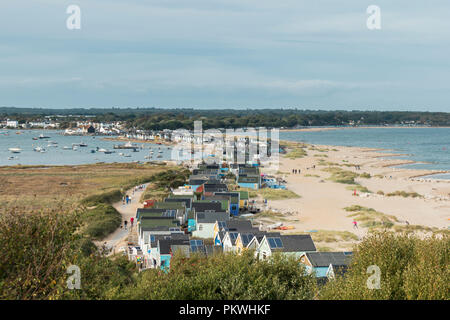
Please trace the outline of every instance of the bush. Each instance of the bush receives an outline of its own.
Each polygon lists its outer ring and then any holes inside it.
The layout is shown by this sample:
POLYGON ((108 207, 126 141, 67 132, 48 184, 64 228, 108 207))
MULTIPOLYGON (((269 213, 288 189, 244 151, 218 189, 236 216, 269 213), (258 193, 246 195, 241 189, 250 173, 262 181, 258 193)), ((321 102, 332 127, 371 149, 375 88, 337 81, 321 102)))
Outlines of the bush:
POLYGON ((86 210, 83 220, 87 225, 84 232, 91 237, 98 240, 103 238, 115 230, 120 226, 122 221, 120 213, 113 207, 109 204, 98 204, 95 208, 86 210))
POLYGON ((394 300, 413 299, 436 299, 441 300, 450 298, 449 291, 450 276, 449 261, 449 236, 427 238, 423 240, 413 236, 403 234, 399 235, 387 232, 373 234, 364 239, 358 246, 354 254, 350 267, 344 277, 339 277, 325 285, 320 292, 320 299, 390 299, 394 300), (369 289, 366 284, 369 276, 366 269, 373 264, 379 267, 381 272, 380 289, 369 289))
POLYGON ((304 270, 295 259, 280 255, 276 255, 265 261, 260 261, 255 258, 252 252, 245 252, 241 255, 229 254, 220 254, 207 258, 196 255, 187 260, 176 254, 171 262, 171 269, 167 274, 158 270, 147 270, 140 273, 135 285, 127 288, 113 299, 161 299, 196 300, 200 299, 227 300, 260 300, 313 299, 315 291, 315 279, 311 276, 305 275, 304 270))
POLYGON ((87 197, 81 201, 81 204, 87 206, 94 206, 103 203, 112 203, 121 200, 123 194, 121 190, 120 189, 116 189, 100 194, 95 194, 88 197, 87 197))

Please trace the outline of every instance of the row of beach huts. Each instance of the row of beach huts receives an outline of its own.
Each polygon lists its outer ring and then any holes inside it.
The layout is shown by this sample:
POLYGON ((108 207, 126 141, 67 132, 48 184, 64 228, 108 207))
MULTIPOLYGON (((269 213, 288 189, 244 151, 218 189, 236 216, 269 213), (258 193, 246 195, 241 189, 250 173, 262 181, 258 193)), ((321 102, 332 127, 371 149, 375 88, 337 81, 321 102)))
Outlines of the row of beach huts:
POLYGON ((234 253, 239 254, 246 250, 253 250, 256 257, 260 259, 266 259, 276 252, 295 257, 310 272, 314 272, 317 278, 326 280, 335 276, 336 272, 345 272, 352 256, 352 252, 318 252, 310 234, 285 234, 253 225, 252 220, 247 219, 251 200, 247 188, 256 189, 263 187, 274 187, 270 179, 261 174, 258 166, 243 164, 233 165, 199 164, 192 172, 187 184, 171 191, 169 196, 162 201, 151 199, 144 201, 144 208, 139 208, 136 213, 135 244, 128 247, 128 257, 139 265, 140 269, 157 268, 167 272, 170 268, 170 260, 177 251, 187 257, 195 253, 207 256, 219 253, 234 253), (231 172, 236 178, 236 185, 230 188, 225 179, 231 172))

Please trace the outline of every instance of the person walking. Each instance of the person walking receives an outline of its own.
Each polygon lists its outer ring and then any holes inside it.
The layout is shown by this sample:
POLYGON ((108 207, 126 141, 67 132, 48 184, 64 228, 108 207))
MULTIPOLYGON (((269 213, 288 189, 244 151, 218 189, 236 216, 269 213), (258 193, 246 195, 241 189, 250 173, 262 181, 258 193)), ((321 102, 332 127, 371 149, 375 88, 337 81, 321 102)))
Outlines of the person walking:
POLYGON ((131 229, 133 226, 134 219, 132 216, 130 219, 131 229))
POLYGON ((124 227, 126 231, 127 229, 127 220, 124 220, 124 227))
POLYGON ((354 218, 353 223, 353 228, 358 228, 357 223, 357 222, 354 218))

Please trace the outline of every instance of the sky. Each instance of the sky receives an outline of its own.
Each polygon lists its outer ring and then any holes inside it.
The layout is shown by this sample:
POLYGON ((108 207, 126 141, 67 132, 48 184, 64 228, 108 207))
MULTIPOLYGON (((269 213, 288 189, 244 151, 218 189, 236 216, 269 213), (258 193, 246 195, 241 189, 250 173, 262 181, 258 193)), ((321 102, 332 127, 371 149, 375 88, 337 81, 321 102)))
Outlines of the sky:
POLYGON ((450 111, 450 1, 378 0, 308 0, 84 0, 76 1, 54 0, 15 0, 0 2, 0 106, 55 108, 83 107, 240 108, 288 108, 334 110, 369 110, 450 111), (81 29, 69 30, 65 24, 69 16, 66 12, 68 5, 78 5, 81 10, 81 29), (365 23, 370 15, 366 12, 368 5, 377 5, 380 9, 381 29, 370 30, 365 23))

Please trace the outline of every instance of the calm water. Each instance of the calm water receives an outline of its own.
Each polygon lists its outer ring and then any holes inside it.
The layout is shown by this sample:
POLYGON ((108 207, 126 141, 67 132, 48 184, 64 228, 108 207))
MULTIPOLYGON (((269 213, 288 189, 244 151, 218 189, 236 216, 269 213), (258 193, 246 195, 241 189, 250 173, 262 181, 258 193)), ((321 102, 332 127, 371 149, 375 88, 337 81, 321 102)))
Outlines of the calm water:
POLYGON ((144 145, 144 149, 139 149, 138 153, 131 150, 114 150, 112 145, 123 144, 124 142, 102 140, 102 137, 82 136, 65 136, 61 135, 61 131, 41 130, 23 130, 21 134, 17 134, 15 130, 0 130, 0 166, 21 164, 24 165, 66 165, 87 164, 101 162, 111 163, 116 162, 151 161, 157 161, 170 159, 171 155, 171 151, 167 146, 152 144, 136 144, 140 147, 144 145), (64 150, 63 147, 66 146, 71 148, 73 143, 82 143, 86 143, 88 147, 80 147, 76 150, 64 150), (96 150, 97 147, 106 149, 115 152, 110 154, 105 154, 102 152, 91 153, 91 150, 96 150), (32 137, 38 137, 41 133, 51 138, 45 139, 33 140, 32 137), (43 148, 47 151, 44 153, 33 151, 34 148, 39 146, 43 148), (19 153, 11 153, 8 148, 19 148, 23 150, 19 153), (154 152, 152 159, 145 159, 150 153, 150 146, 154 152), (48 147, 50 141, 57 142, 57 147, 48 147), (157 157, 160 146, 162 158, 157 157), (120 153, 132 156, 130 157, 123 157, 120 153), (6 131, 10 135, 3 135, 6 131), (15 159, 8 159, 13 156, 15 159))
MULTIPOLYGON (((445 170, 450 171, 450 128, 360 128, 356 129, 344 129, 315 132, 280 132, 280 140, 300 141, 315 144, 342 146, 351 146, 387 149, 382 152, 392 153, 407 154, 407 156, 389 157, 396 159, 406 159, 421 162, 400 167, 416 169, 445 170)), ((439 175, 439 179, 450 179, 450 174, 439 175)))

